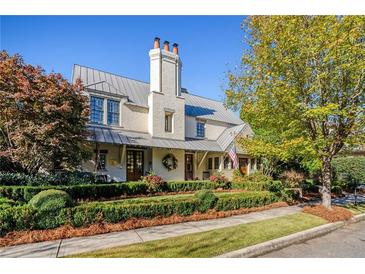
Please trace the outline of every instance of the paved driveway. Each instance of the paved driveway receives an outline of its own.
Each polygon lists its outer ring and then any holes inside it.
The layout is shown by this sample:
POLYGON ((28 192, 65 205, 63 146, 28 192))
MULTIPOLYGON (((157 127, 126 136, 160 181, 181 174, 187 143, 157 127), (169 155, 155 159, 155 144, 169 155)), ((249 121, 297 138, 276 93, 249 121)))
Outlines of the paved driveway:
POLYGON ((322 258, 329 258, 333 257, 338 258, 365 258, 365 221, 363 221, 358 223, 349 225, 324 236, 310 240, 300 244, 296 244, 280 250, 261 256, 268 258, 303 258, 307 257, 322 258))

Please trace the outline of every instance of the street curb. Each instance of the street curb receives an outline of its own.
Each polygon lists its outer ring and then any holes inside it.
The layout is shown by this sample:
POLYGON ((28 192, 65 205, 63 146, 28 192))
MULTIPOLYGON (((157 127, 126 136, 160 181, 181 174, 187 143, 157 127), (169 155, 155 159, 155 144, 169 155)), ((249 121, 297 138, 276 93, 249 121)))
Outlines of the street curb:
POLYGON ((289 246, 293 244, 298 243, 305 241, 327 234, 344 226, 348 224, 353 223, 359 222, 365 220, 365 213, 354 216, 348 221, 342 221, 323 225, 303 231, 272 240, 258 244, 234 251, 217 256, 217 258, 248 258, 255 257, 289 246))

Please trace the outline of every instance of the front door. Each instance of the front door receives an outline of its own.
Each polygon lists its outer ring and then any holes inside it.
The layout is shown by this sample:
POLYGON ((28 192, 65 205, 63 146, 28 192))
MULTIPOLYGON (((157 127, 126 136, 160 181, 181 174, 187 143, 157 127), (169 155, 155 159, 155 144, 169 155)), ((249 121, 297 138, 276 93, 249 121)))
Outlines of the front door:
POLYGON ((143 175, 143 169, 144 171, 143 162, 143 151, 135 150, 127 150, 127 181, 136 181, 140 180, 143 175))
POLYGON ((185 180, 193 180, 193 154, 185 154, 185 180))

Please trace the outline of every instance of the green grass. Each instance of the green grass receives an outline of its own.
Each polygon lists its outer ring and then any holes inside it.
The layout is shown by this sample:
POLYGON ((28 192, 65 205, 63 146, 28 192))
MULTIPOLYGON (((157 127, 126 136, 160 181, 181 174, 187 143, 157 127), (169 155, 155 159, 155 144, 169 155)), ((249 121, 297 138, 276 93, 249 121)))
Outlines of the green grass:
POLYGON ((323 219, 315 216, 303 213, 298 213, 290 215, 257 222, 204 232, 182 236, 119 247, 112 248, 74 255, 69 257, 88 257, 95 258, 104 257, 135 258, 139 257, 144 258, 171 258, 190 257, 195 258, 200 257, 204 258, 217 256, 221 254, 263 242, 284 236, 327 223, 323 219))
POLYGON ((344 207, 348 209, 352 212, 352 213, 356 215, 360 214, 365 213, 365 203, 360 203, 362 204, 357 204, 356 206, 353 204, 349 204, 344 207))

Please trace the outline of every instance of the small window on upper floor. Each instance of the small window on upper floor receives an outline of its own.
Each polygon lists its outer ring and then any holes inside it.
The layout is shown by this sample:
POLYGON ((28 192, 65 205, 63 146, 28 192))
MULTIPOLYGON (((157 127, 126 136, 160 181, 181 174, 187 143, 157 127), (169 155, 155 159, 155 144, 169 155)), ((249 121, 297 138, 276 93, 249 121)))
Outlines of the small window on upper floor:
POLYGON ((197 121, 196 127, 197 137, 205 137, 205 123, 201 121, 197 121))
POLYGON ((120 105, 119 101, 108 99, 107 104, 107 121, 108 125, 119 125, 120 108, 119 105, 120 105))
POLYGON ((104 99, 99 97, 93 96, 91 96, 90 103, 90 107, 91 111, 90 115, 90 119, 92 123, 103 124, 104 111, 103 109, 104 99))
POLYGON ((173 122, 173 113, 167 112, 165 112, 165 132, 170 132, 170 133, 172 132, 173 122))

